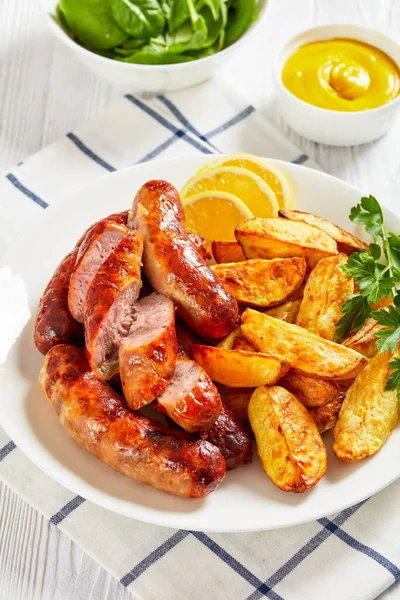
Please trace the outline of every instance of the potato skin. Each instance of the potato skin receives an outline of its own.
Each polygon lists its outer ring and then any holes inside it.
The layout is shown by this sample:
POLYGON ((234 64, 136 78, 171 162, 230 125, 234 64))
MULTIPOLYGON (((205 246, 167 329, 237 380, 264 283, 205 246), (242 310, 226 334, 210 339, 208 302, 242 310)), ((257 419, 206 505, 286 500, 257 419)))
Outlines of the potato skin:
POLYGON ((303 375, 291 370, 279 381, 280 385, 292 393, 302 404, 308 408, 321 407, 335 400, 340 394, 339 387, 335 381, 329 380, 318 379, 308 376, 303 375))
POLYGON ((306 263, 304 259, 296 257, 294 258, 265 260, 261 259, 253 259, 241 262, 215 265, 211 267, 214 272, 228 291, 235 297, 237 301, 255 307, 267 307, 276 305, 284 301, 302 284, 306 271, 306 263))
POLYGON ((319 432, 321 434, 333 428, 338 421, 340 410, 345 397, 345 392, 340 392, 337 397, 326 405, 309 409, 309 413, 312 417, 316 424, 319 432))
POLYGON ((294 324, 296 321, 296 319, 301 302, 301 299, 297 300, 288 300, 282 304, 264 311, 264 313, 272 317, 285 321, 285 322, 294 324))
POLYGON ((325 473, 327 466, 327 455, 325 447, 316 425, 306 408, 289 392, 283 388, 278 386, 268 387, 264 386, 256 389, 250 400, 248 410, 249 420, 256 439, 258 454, 264 470, 275 485, 284 491, 305 492, 316 484, 325 473))
POLYGON ((233 350, 237 350, 249 352, 256 352, 256 349, 243 337, 237 337, 234 342, 233 350))
POLYGON ((254 388, 235 388, 223 385, 224 384, 217 384, 217 388, 219 392, 224 405, 228 407, 236 417, 243 420, 247 420, 248 416, 247 410, 250 399, 254 391, 254 388))
POLYGON ((309 268, 313 268, 319 260, 327 256, 337 254, 337 245, 334 239, 321 230, 305 223, 276 218, 266 218, 258 217, 240 224, 235 231, 235 235, 247 259, 262 258, 267 259, 291 257, 305 257, 309 268))
POLYGON ((257 387, 261 385, 272 385, 283 375, 287 372, 289 366, 278 359, 258 352, 246 352, 231 350, 227 350, 199 344, 192 345, 193 358, 208 374, 213 381, 234 387, 257 387))
POLYGON ((340 412, 339 418, 334 430, 334 439, 333 450, 337 458, 345 462, 356 462, 379 451, 386 441, 398 421, 398 402, 396 390, 386 392, 385 387, 390 370, 388 364, 393 356, 389 351, 376 355, 356 378, 353 384, 348 390, 340 412))
POLYGON ((293 221, 298 221, 312 225, 322 230, 332 237, 337 243, 338 251, 349 255, 355 252, 368 249, 368 245, 359 239, 330 221, 321 217, 310 214, 310 213, 293 210, 291 211, 279 211, 279 216, 293 221))
POLYGON ((362 327, 344 340, 343 345, 347 347, 355 350, 367 358, 372 358, 378 353, 377 343, 376 345, 377 339, 375 333, 383 328, 383 326, 378 324, 374 319, 368 318, 362 327))
POLYGON ((355 351, 330 341, 323 339, 296 325, 290 324, 248 308, 243 314, 241 329, 247 340, 259 351, 277 357, 283 362, 289 363, 298 373, 322 379, 349 379, 356 376, 367 363, 367 359, 355 351))
POLYGON ((234 349, 234 344, 236 339, 244 336, 239 325, 234 330, 219 342, 216 347, 228 350, 230 350, 234 349))
POLYGON ((342 315, 341 308, 346 301, 348 295, 354 293, 354 280, 346 275, 342 268, 347 262, 347 256, 343 253, 321 259, 312 271, 306 284, 302 301, 296 319, 296 324, 325 339, 333 341, 336 330, 336 325, 342 315))
POLYGON ((226 263, 238 262, 246 260, 241 247, 236 241, 222 241, 214 240, 212 243, 212 253, 217 264, 226 263))

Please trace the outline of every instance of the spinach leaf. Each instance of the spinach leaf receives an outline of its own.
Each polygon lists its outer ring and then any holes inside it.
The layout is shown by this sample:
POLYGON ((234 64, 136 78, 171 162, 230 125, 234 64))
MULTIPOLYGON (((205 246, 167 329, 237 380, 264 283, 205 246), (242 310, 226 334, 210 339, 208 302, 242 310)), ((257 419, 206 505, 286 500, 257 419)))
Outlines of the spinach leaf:
POLYGON ((110 49, 123 43, 128 39, 129 35, 119 27, 113 18, 110 5, 108 0, 60 0, 59 4, 59 8, 64 17, 70 31, 77 36, 79 40, 88 46, 100 50, 105 50, 110 49))
POLYGON ((171 12, 168 24, 169 26, 169 32, 172 34, 178 30, 187 20, 190 20, 195 30, 202 27, 201 22, 199 25, 199 14, 195 7, 194 0, 173 0, 171 8, 171 12))
POLYGON ((154 37, 161 33, 165 27, 165 17, 160 5, 157 0, 111 0, 110 3, 113 17, 120 27, 130 35, 136 38, 149 38, 154 37))
POLYGON ((116 59, 124 62, 140 64, 151 64, 156 65, 188 62, 194 59, 190 56, 174 54, 170 52, 167 46, 163 46, 159 44, 154 44, 151 40, 151 42, 135 53, 128 57, 120 57, 116 59))
POLYGON ((226 40, 227 44, 231 44, 237 40, 247 30, 251 23, 255 19, 257 0, 234 0, 231 8, 229 11, 228 22, 226 30, 226 40))
POLYGON ((219 15, 221 8, 222 4, 225 8, 225 4, 224 0, 197 0, 196 5, 196 9, 199 13, 206 5, 210 9, 214 20, 218 20, 219 15))
POLYGON ((159 0, 160 5, 165 16, 167 21, 169 21, 171 14, 173 0, 159 0))
POLYGON ((122 47, 118 47, 114 48, 115 55, 116 54, 120 56, 130 56, 136 51, 140 49, 145 46, 148 42, 148 40, 140 39, 137 40, 133 40, 131 41, 136 43, 135 44, 131 43, 128 47, 124 47, 124 44, 122 47))
POLYGON ((123 44, 122 45, 121 49, 128 49, 135 50, 139 49, 145 45, 148 41, 149 40, 144 39, 140 39, 130 38, 123 44))

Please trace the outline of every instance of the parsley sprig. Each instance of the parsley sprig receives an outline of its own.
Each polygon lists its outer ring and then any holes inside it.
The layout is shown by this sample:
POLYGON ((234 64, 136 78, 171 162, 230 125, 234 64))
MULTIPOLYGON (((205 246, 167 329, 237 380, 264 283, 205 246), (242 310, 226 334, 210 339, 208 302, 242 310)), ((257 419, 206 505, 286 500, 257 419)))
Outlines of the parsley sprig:
MULTIPOLYGON (((376 332, 378 352, 384 352, 390 350, 393 354, 397 350, 400 340, 400 291, 396 291, 396 283, 400 283, 400 236, 392 232, 387 231, 384 222, 382 210, 377 200, 372 195, 362 198, 360 203, 351 209, 350 220, 355 223, 364 225, 366 231, 374 238, 368 250, 363 250, 350 256, 346 264, 342 267, 349 277, 353 277, 358 288, 358 292, 349 296, 341 310, 343 315, 337 324, 335 340, 339 341, 348 335, 352 331, 358 331, 368 318, 372 317, 384 328, 376 332), (394 304, 385 309, 374 310, 374 305, 383 298, 393 298, 394 304)), ((395 357, 389 364, 391 371, 387 382, 386 389, 391 390, 397 389, 400 399, 400 358, 395 357)))

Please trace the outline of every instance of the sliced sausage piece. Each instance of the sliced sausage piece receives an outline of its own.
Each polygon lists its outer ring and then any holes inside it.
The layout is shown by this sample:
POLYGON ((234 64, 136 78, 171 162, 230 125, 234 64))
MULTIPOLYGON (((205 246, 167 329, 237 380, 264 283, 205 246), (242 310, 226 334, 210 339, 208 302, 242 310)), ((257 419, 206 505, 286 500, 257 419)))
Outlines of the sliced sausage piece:
POLYGON ((184 213, 177 190, 166 181, 150 181, 139 190, 135 198, 128 222, 128 226, 136 229, 144 236, 144 273, 154 289, 172 299, 180 316, 196 334, 205 339, 215 341, 229 334, 236 324, 238 313, 237 302, 207 265, 191 241, 184 227, 184 213))
POLYGON ((212 255, 205 239, 201 236, 197 234, 192 233, 188 233, 188 237, 199 253, 202 259, 206 261, 212 259, 212 255))
POLYGON ((90 285, 86 295, 85 314, 85 329, 86 349, 89 361, 93 370, 104 379, 109 379, 119 371, 118 358, 118 351, 121 338, 127 335, 134 318, 134 307, 139 294, 141 284, 140 273, 143 248, 143 237, 138 233, 132 230, 119 244, 97 272, 90 285))
POLYGON ((171 382, 164 392, 157 399, 157 409, 166 414, 181 427, 190 433, 210 428, 217 419, 222 409, 222 402, 217 389, 205 371, 195 361, 184 359, 178 359, 174 375, 171 382))
POLYGON ((177 343, 175 329, 175 314, 173 302, 162 295, 155 293, 137 302, 135 310, 135 319, 126 338, 121 339, 119 350, 119 363, 120 373, 124 395, 129 408, 136 410, 149 403, 166 389, 174 374, 177 354, 177 343))
POLYGON ((79 345, 83 343, 83 327, 72 316, 68 307, 68 291, 71 274, 75 264, 78 252, 77 248, 66 256, 57 268, 48 284, 40 301, 38 313, 36 319, 34 331, 34 339, 36 347, 42 354, 46 354, 54 345, 65 343, 69 343, 79 345))
POLYGON ((104 463, 128 477, 172 494, 185 497, 203 497, 215 489, 223 480, 226 468, 225 461, 220 451, 207 441, 194 441, 184 432, 170 429, 138 413, 134 413, 125 408, 123 399, 91 371, 83 351, 71 345, 59 345, 51 350, 45 358, 39 377, 41 388, 69 436, 79 445, 104 463))
POLYGON ((88 233, 79 248, 76 263, 72 273, 70 283, 68 295, 68 302, 69 310, 76 320, 83 323, 84 319, 84 310, 87 291, 95 275, 100 267, 107 259, 119 243, 131 231, 124 225, 118 224, 112 221, 102 221, 88 233))
POLYGON ((122 211, 124 212, 114 213, 105 218, 102 219, 96 222, 85 230, 85 231, 77 242, 76 246, 80 246, 88 235, 90 234, 92 230, 96 228, 99 224, 105 221, 112 221, 119 224, 126 225, 128 219, 129 211, 122 211))
POLYGON ((251 462, 252 458, 252 439, 249 429, 244 422, 238 419, 228 407, 222 404, 222 409, 219 417, 211 428, 202 432, 202 438, 207 440, 220 449, 226 461, 227 471, 236 468, 242 464, 247 464, 251 462))

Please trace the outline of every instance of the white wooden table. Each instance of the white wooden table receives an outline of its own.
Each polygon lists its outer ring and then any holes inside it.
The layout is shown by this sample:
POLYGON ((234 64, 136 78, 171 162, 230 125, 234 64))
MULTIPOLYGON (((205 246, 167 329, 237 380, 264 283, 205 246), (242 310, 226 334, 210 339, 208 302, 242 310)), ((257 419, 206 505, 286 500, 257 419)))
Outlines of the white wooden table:
MULTIPOLYGON (((54 41, 43 20, 37 0, 0 0, 0 169, 5 169, 50 143, 109 105, 125 91, 105 83, 80 66, 71 55, 54 41)), ((286 127, 281 118, 275 101, 272 69, 274 57, 280 45, 289 37, 301 30, 316 24, 344 22, 363 24, 383 30, 394 38, 400 39, 400 0, 271 0, 269 18, 264 30, 220 75, 228 80, 293 141, 330 173, 346 180, 381 199, 388 195, 394 196, 400 184, 400 121, 386 137, 376 143, 357 148, 337 149, 317 145, 300 138, 286 127)), ((128 600, 133 596, 64 535, 0 482, 0 600, 106 600, 128 600)), ((400 587, 394 586, 380 598, 391 600, 400 597, 400 587)))

